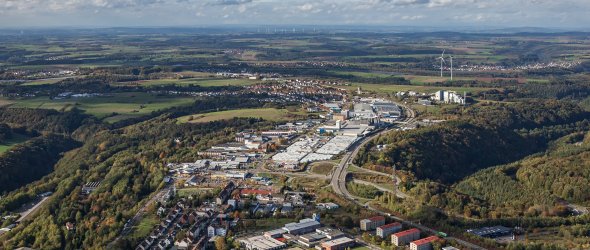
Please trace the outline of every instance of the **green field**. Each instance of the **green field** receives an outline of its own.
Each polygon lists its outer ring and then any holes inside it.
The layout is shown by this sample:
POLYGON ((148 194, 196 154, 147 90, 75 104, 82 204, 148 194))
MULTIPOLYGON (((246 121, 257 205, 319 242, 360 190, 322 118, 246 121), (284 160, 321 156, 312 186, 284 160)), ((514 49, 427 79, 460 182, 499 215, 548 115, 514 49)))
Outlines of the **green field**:
POLYGON ((142 238, 148 236, 155 226, 159 224, 159 218, 154 214, 150 215, 147 215, 140 221, 138 225, 133 227, 133 230, 131 236, 134 238, 142 238))
POLYGON ((31 81, 21 84, 23 86, 33 86, 40 85, 53 84, 65 79, 67 79, 67 77, 62 77, 58 78, 54 78, 35 80, 31 81))
POLYGON ((368 72, 348 71, 328 71, 331 73, 338 75, 350 75, 358 77, 369 78, 385 78, 393 76, 397 76, 393 73, 390 74, 386 73, 368 72))
MULTIPOLYGON (((4 100, 5 103, 12 102, 11 107, 39 108, 61 110, 69 110, 75 107, 95 116, 100 119, 105 119, 106 122, 114 122, 129 118, 142 116, 150 113, 156 111, 177 106, 189 105, 194 102, 194 99, 189 97, 181 97, 159 96, 147 93, 117 93, 110 96, 104 96, 80 98, 72 98, 57 100, 52 100, 46 97, 40 97, 27 99, 11 100, 4 100)), ((2 99, 0 99, 0 103, 3 103, 2 99)))
POLYGON ((204 192, 209 192, 213 190, 213 188, 183 188, 181 189, 177 189, 177 193, 179 197, 187 197, 193 195, 197 195, 204 192))
POLYGON ((301 116, 304 114, 301 112, 291 112, 286 109, 264 108, 257 108, 253 109, 243 109, 214 112, 202 114, 191 115, 178 118, 178 121, 182 123, 186 122, 195 123, 199 123, 215 121, 220 120, 226 120, 238 117, 241 118, 249 118, 247 117, 261 118, 265 120, 276 121, 293 119, 301 116))
POLYGON ((436 106, 434 105, 430 106, 426 106, 418 104, 414 104, 410 106, 419 114, 424 115, 430 115, 437 116, 441 114, 441 106, 436 106))
MULTIPOLYGON (((228 79, 222 78, 222 79, 211 77, 206 77, 204 78, 175 79, 166 79, 148 80, 136 82, 142 86, 159 86, 166 85, 187 86, 192 85, 206 87, 231 86, 242 86, 253 85, 261 82, 258 80, 251 80, 242 78, 236 79, 228 79)), ((127 85, 130 83, 119 83, 119 85, 127 85)))
POLYGON ((30 138, 29 137, 22 135, 18 134, 14 134, 13 137, 13 138, 0 142, 0 154, 5 152, 12 148, 12 147, 16 145, 24 142, 28 140, 30 138))

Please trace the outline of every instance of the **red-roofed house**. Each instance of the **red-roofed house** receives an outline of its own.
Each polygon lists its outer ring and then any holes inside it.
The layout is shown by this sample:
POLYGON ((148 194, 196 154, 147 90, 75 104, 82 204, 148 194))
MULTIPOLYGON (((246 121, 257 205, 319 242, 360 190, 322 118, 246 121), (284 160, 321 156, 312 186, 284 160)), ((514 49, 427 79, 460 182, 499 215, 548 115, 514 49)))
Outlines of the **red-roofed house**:
POLYGON ((376 234, 378 236, 382 238, 384 238, 388 237, 392 234, 398 232, 402 229, 402 225, 398 222, 394 222, 396 223, 392 223, 385 225, 377 227, 376 234))
POLYGON ((251 195, 268 195, 272 194, 272 191, 267 190, 253 189, 244 189, 240 190, 240 195, 244 196, 251 195))
POLYGON ((360 223, 361 230, 366 231, 373 230, 377 227, 381 226, 385 224, 385 218, 382 216, 376 216, 370 218, 361 220, 360 223))
POLYGON ((410 249, 413 250, 431 250, 433 249, 432 244, 432 242, 437 240, 440 239, 436 236, 431 236, 426 238, 425 238, 414 241, 410 243, 410 249))
POLYGON ((403 246, 411 242, 420 238, 420 230, 419 230, 415 228, 411 229, 396 233, 392 235, 392 243, 397 246, 403 246))

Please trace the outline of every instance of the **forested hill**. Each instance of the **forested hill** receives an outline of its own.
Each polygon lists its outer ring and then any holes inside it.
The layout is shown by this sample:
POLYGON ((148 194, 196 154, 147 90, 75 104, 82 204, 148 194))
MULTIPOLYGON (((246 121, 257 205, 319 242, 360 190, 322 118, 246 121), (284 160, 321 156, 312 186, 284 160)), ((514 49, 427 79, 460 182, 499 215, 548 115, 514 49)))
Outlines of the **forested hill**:
POLYGON ((525 129, 527 130, 547 126, 571 123, 577 121, 590 118, 589 113, 584 111, 581 107, 571 102, 551 100, 545 101, 530 101, 514 103, 484 103, 473 106, 465 110, 464 118, 471 123, 478 126, 486 128, 502 130, 509 129, 525 129))
POLYGON ((13 190, 23 185, 39 179, 53 171, 53 166, 61 157, 61 153, 68 151, 79 146, 78 142, 63 136, 52 135, 50 136, 44 136, 32 139, 24 143, 15 146, 9 151, 0 155, 0 193, 13 190))
POLYGON ((404 132, 392 132, 367 145, 356 160, 358 165, 376 165, 391 166, 396 165, 397 169, 411 171, 418 179, 428 179, 448 184, 453 183, 483 168, 511 162, 530 154, 544 150, 546 145, 547 141, 588 127, 588 114, 577 106, 566 102, 550 101, 539 101, 522 103, 477 105, 467 109, 460 120, 447 122, 437 125, 404 132), (387 144, 386 150, 379 152, 372 148, 378 144, 387 144))
POLYGON ((81 111, 74 109, 68 112, 60 112, 55 110, 43 109, 15 108, 0 108, 0 123, 5 123, 13 127, 23 127, 30 130, 35 130, 40 132, 55 133, 70 135, 77 129, 84 124, 93 122, 95 119, 90 116, 85 114, 81 111))
POLYGON ((585 204, 590 198, 590 145, 590 133, 575 133, 558 140, 546 153, 534 156, 509 164, 483 170, 458 183, 455 187, 456 191, 484 200, 494 207, 528 208, 526 212, 529 215, 537 215, 541 213, 557 213, 567 211, 567 209, 557 209, 553 207, 556 202, 565 201, 572 203, 585 204))
POLYGON ((80 111, 75 109, 67 112, 59 112, 54 110, 19 108, 0 108, 0 142, 18 136, 23 139, 17 145, 12 145, 8 151, 0 154, 0 193, 11 191, 36 180, 40 179, 54 170, 54 166, 64 153, 82 145, 77 141, 82 141, 100 129, 100 123, 94 118, 84 114, 80 111), (40 133, 44 136, 39 137, 40 133))

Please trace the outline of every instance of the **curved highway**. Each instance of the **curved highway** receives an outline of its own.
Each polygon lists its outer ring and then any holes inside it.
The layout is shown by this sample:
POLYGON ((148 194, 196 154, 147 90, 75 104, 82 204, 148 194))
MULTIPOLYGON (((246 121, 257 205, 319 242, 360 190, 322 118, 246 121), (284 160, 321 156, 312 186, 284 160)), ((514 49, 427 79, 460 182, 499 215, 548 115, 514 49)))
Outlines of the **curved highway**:
MULTIPOLYGON (((362 147, 367 143, 382 134, 389 132, 392 128, 391 127, 383 130, 378 131, 373 134, 362 139, 351 145, 348 151, 344 155, 337 167, 333 172, 330 183, 335 193, 356 204, 383 216, 386 216, 402 223, 429 233, 435 235, 440 231, 403 219, 399 217, 390 215, 390 214, 367 205, 366 206, 358 201, 358 199, 349 193, 346 187, 347 167, 356 156, 362 147)), ((415 117, 415 112, 406 106, 407 105, 397 104, 404 108, 409 113, 409 117, 404 121, 405 125, 401 128, 411 126, 416 122, 415 117)), ((469 249, 486 249, 477 245, 454 237, 446 237, 446 239, 453 240, 465 247, 469 249)))

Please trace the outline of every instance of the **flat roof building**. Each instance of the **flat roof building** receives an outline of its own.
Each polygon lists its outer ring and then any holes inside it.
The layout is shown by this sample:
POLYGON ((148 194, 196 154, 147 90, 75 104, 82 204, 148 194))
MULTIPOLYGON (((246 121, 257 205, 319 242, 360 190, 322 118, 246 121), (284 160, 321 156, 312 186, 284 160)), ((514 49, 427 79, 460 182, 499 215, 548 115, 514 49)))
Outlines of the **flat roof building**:
POLYGON ((320 233, 315 232, 302 235, 298 237, 297 243, 308 248, 314 247, 315 246, 319 244, 323 240, 327 237, 326 236, 320 233))
POLYGON ((282 235, 288 232, 285 229, 281 228, 279 229, 277 229, 265 232, 264 235, 265 236, 271 238, 278 238, 284 236, 282 235))
POLYGON ((287 233, 295 235, 299 235, 315 231, 316 229, 320 227, 320 223, 318 221, 311 219, 303 219, 298 222, 290 223, 286 224, 283 228, 287 231, 287 233))
POLYGON ((342 250, 355 245, 355 241, 354 240, 347 237, 344 237, 324 242, 321 245, 322 249, 329 250, 342 250))
POLYGON ((270 238, 263 236, 256 236, 254 237, 253 237, 241 240, 240 243, 242 246, 248 250, 276 250, 284 248, 288 247, 287 246, 286 244, 282 242, 272 238, 270 238))
POLYGON ((316 232, 321 234, 325 235, 327 239, 332 240, 339 238, 344 236, 344 233, 342 231, 335 229, 327 227, 322 227, 324 228, 320 228, 316 229, 316 232))
POLYGON ((485 227, 477 229, 471 229, 466 231, 468 232, 481 237, 491 238, 495 238, 512 234, 512 230, 513 229, 502 226, 496 226, 492 227, 485 227))

